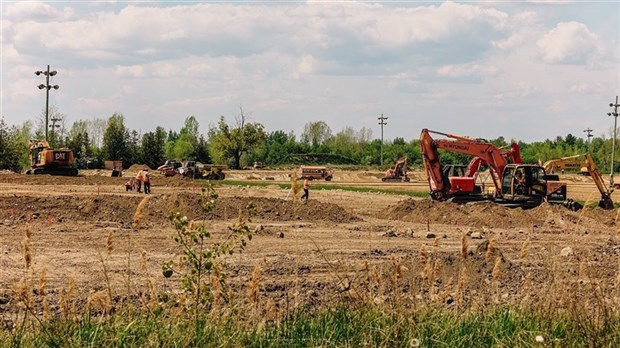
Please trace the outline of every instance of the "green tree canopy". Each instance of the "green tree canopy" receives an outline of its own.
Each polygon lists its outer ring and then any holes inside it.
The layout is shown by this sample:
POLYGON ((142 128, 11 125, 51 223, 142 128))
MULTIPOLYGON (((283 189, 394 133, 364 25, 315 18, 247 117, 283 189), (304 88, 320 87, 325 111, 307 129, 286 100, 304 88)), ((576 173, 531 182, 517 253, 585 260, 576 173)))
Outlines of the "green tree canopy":
POLYGON ((212 127, 209 131, 209 138, 211 153, 215 159, 224 162, 229 162, 232 168, 237 169, 241 167, 241 156, 263 144, 266 136, 263 125, 259 123, 247 123, 242 109, 240 116, 237 120, 236 124, 232 126, 228 124, 223 116, 221 117, 217 127, 212 127))
POLYGON ((164 146, 165 144, 166 134, 165 130, 161 127, 157 127, 154 132, 149 132, 144 134, 142 138, 140 151, 142 158, 142 162, 152 168, 156 168, 160 165, 165 161, 164 146))
MULTIPOLYGON (((102 152, 106 160, 118 160, 129 161, 132 157, 129 151, 128 145, 130 136, 128 131, 124 124, 124 116, 119 113, 114 113, 108 120, 106 129, 103 138, 102 152)), ((123 164, 127 165, 128 163, 123 164)))

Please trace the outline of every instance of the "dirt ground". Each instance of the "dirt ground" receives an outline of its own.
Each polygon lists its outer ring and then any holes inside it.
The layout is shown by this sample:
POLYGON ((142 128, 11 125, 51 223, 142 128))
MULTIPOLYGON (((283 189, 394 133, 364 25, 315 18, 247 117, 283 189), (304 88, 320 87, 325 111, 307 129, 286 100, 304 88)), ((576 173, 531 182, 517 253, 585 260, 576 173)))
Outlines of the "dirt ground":
MULTIPOLYGON (((501 298, 508 302, 530 278, 544 279, 550 276, 549 268, 560 269, 580 282, 586 273, 589 280, 610 288, 614 288, 620 254, 618 239, 618 210, 587 209, 577 212, 546 204, 530 210, 512 209, 488 203, 460 205, 379 193, 361 193, 342 190, 311 190, 309 204, 299 203, 275 183, 288 182, 287 171, 227 171, 227 180, 274 182, 266 187, 215 185, 219 197, 216 209, 205 216, 215 240, 226 236, 228 227, 244 214, 248 203, 254 202, 256 211, 249 225, 254 234, 245 251, 227 259, 232 283, 244 285, 250 281, 254 270, 260 269, 260 295, 272 299, 282 307, 293 297, 308 306, 330 301, 352 287, 370 267, 378 267, 388 273, 391 266, 415 281, 424 271, 421 253, 436 260, 437 278, 457 281, 464 261, 459 262, 465 240, 470 294, 481 293, 494 277, 494 259, 488 260, 489 242, 502 261, 501 298), (527 257, 522 256, 527 246, 527 257)), ((149 281, 160 291, 178 291, 179 276, 165 279, 161 271, 163 262, 179 259, 181 251, 174 241, 175 231, 167 216, 176 210, 192 219, 203 217, 200 207, 200 186, 191 181, 154 175, 151 195, 125 191, 124 184, 130 171, 122 178, 111 178, 106 171, 86 171, 76 178, 0 174, 0 317, 10 317, 16 310, 14 288, 24 275, 35 282, 43 275, 49 294, 57 296, 73 283, 78 297, 83 299, 105 288, 107 276, 118 298, 131 291, 124 289, 145 289, 149 281), (23 243, 28 232, 31 269, 26 272, 23 243), (106 243, 112 234, 112 252, 108 254, 106 243)), ((338 172, 331 184, 422 191, 427 189, 420 173, 414 173, 412 183, 380 183, 380 172, 338 172)), ((571 199, 598 200, 596 188, 588 177, 564 176, 571 199)))

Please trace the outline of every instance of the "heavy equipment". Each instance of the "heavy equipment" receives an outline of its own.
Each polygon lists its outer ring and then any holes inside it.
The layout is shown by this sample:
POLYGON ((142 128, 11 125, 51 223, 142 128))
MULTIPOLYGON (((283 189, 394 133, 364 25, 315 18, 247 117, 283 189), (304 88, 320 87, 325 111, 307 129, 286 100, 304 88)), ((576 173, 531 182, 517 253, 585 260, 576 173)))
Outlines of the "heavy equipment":
POLYGON ((157 170, 159 173, 165 176, 173 176, 177 174, 178 174, 177 169, 181 167, 182 163, 175 160, 166 160, 165 163, 158 167, 157 170))
POLYGON ((431 197, 436 200, 449 200, 459 202, 490 200, 511 207, 534 207, 545 201, 566 203, 566 185, 547 176, 543 167, 533 164, 522 164, 518 144, 513 144, 510 150, 506 151, 486 141, 477 139, 423 129, 420 135, 420 145, 426 174, 428 179, 431 197), (442 172, 438 149, 468 155, 479 158, 479 164, 485 164, 489 167, 489 171, 495 190, 493 195, 489 195, 476 188, 474 176, 452 177, 446 178, 442 172), (442 135, 449 139, 433 139, 431 133, 442 135), (508 164, 508 160, 515 162, 508 164))
POLYGON ((333 171, 327 167, 321 166, 300 166, 300 173, 299 177, 303 179, 314 180, 320 180, 331 181, 333 178, 333 171))
POLYGON ((26 170, 25 174, 45 174, 63 176, 77 176, 79 172, 77 168, 74 167, 75 162, 72 150, 68 148, 51 149, 47 141, 40 140, 42 141, 29 141, 29 157, 31 164, 31 168, 26 170))
POLYGON ((579 168, 581 173, 586 173, 591 177, 600 193, 601 197, 598 203, 598 206, 604 209, 613 209, 614 205, 611 196, 613 190, 605 186, 603 178, 598 169, 593 159, 589 153, 575 155, 547 161, 542 165, 547 173, 552 173, 558 169, 562 170, 572 168, 579 168))
POLYGON ((193 178, 197 179, 204 178, 211 180, 224 180, 225 176, 223 170, 228 167, 224 165, 204 164, 194 161, 185 161, 181 167, 177 168, 177 172, 185 178, 193 178))
POLYGON ((408 157, 404 156, 397 161, 393 169, 388 169, 385 176, 381 178, 382 182, 409 182, 410 180, 407 174, 408 157))

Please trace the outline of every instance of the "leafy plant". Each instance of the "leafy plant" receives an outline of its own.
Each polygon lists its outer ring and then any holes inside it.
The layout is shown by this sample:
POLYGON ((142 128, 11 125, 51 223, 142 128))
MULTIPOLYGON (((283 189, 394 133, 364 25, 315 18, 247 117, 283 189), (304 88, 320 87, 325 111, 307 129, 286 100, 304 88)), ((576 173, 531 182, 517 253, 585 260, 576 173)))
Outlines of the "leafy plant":
MULTIPOLYGON (((226 273, 225 266, 226 257, 238 252, 243 251, 252 236, 247 224, 255 210, 254 204, 250 203, 247 208, 248 213, 246 217, 239 213, 239 220, 228 228, 224 238, 213 242, 213 236, 207 227, 207 214, 214 210, 216 206, 218 195, 210 183, 202 189, 200 201, 202 213, 202 218, 199 222, 191 221, 184 215, 179 212, 172 212, 169 219, 174 226, 176 231, 175 241, 183 252, 183 257, 175 269, 174 261, 168 261, 163 264, 162 270, 165 277, 170 277, 175 273, 179 273, 182 277, 182 287, 185 292, 190 295, 191 301, 188 309, 193 310, 196 320, 198 320, 198 313, 205 309, 209 309, 214 297, 214 289, 226 288, 226 273)), ((225 296, 227 292, 220 292, 225 296)))

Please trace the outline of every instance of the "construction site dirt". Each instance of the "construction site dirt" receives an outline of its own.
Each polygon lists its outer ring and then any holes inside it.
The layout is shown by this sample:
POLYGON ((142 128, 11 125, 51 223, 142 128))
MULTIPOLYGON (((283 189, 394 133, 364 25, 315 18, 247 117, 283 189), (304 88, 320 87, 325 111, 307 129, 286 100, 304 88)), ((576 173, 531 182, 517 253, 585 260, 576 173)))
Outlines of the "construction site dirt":
MULTIPOLYGON (((498 280, 498 302, 510 303, 523 300, 519 293, 528 281, 539 282, 560 275, 567 284, 589 283, 610 291, 616 290, 620 255, 620 242, 618 238, 618 209, 587 208, 575 213, 560 206, 545 204, 529 210, 507 208, 488 202, 462 205, 394 194, 338 190, 338 185, 425 192, 428 188, 421 172, 410 172, 411 183, 381 183, 382 172, 336 172, 329 191, 312 187, 307 205, 278 183, 288 183, 289 171, 227 171, 224 184, 214 182, 218 197, 215 209, 204 215, 200 207, 201 183, 186 179, 153 175, 152 195, 125 190, 126 177, 109 177, 107 172, 85 171, 78 177, 29 176, 16 174, 0 174, 0 317, 8 318, 19 309, 14 300, 14 288, 24 276, 36 280, 44 274, 49 295, 58 296, 72 283, 78 296, 85 304, 90 294, 103 290, 111 283, 116 301, 135 290, 147 292, 148 282, 161 292, 180 292, 180 275, 163 278, 162 266, 165 261, 178 261, 182 252, 174 240, 175 229, 168 216, 177 211, 192 220, 205 218, 214 242, 225 237, 230 226, 248 214, 246 207, 251 201, 256 208, 249 224, 253 237, 244 250, 227 258, 227 268, 232 288, 250 282, 254 269, 261 268, 260 293, 278 306, 288 306, 293 297, 298 306, 312 306, 337 300, 350 291, 368 269, 389 270, 394 264, 405 265, 399 269, 412 284, 420 280, 426 266, 420 259, 433 259, 442 266, 437 278, 444 279, 442 287, 449 288, 451 279, 456 284, 466 264, 468 275, 468 296, 475 297, 494 280, 498 280), (493 275, 497 259, 502 262, 502 276, 493 275), (243 181, 262 181, 270 183, 263 186, 243 185, 243 181), (29 261, 25 260, 24 239, 27 234, 29 261), (495 257, 487 257, 490 243, 495 257), (225 184, 233 180, 240 185, 225 184)), ((586 177, 566 175, 559 178, 568 183, 569 198, 595 202, 597 198, 596 186, 586 177)), ((452 291, 446 291, 440 302, 450 306, 452 291)), ((404 289, 415 301, 419 289, 404 289)))

